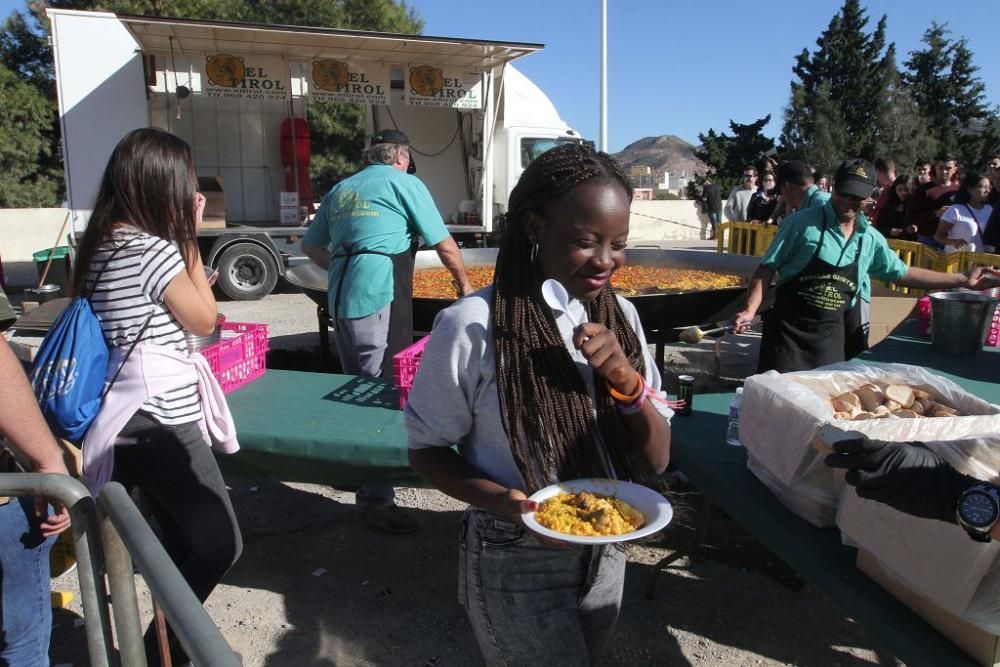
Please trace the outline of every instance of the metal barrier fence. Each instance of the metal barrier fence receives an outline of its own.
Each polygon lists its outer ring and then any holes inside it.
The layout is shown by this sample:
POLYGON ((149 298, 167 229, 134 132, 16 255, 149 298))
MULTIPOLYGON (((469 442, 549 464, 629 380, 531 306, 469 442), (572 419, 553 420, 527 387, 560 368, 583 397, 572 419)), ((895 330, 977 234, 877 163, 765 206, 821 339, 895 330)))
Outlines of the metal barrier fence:
POLYGON ((96 502, 80 482, 65 475, 17 473, 0 473, 0 496, 43 496, 68 507, 71 517, 90 663, 93 667, 146 667, 146 661, 132 563, 133 559, 183 648, 195 665, 237 667, 242 662, 229 646, 121 485, 113 482, 104 486, 96 502), (114 633, 110 619, 109 606, 114 616, 114 633), (116 654, 113 634, 119 640, 116 654))
MULTIPOLYGON (((924 268, 950 273, 970 270, 978 266, 1000 266, 1000 254, 980 253, 964 251, 941 253, 922 243, 895 239, 887 239, 888 245, 907 266, 924 268)), ((717 252, 724 253, 763 256, 777 232, 777 226, 766 226, 756 223, 727 221, 720 224, 717 235, 717 252)), ((892 290, 909 295, 922 295, 922 290, 876 281, 892 290)))

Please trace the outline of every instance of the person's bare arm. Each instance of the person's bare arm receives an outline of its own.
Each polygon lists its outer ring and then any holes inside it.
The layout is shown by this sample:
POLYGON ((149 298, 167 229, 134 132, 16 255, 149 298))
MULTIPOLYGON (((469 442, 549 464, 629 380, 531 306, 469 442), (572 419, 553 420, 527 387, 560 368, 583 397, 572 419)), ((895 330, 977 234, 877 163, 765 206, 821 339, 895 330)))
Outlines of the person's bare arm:
POLYGON ((942 246, 960 248, 966 245, 966 241, 959 239, 950 239, 949 234, 953 226, 953 223, 941 220, 938 225, 936 232, 933 239, 942 245, 942 246))
MULTIPOLYGON (((26 377, 17 358, 4 338, 0 335, 0 430, 12 444, 18 454, 26 459, 34 472, 68 474, 63 458, 63 454, 39 411, 37 402, 26 377)), ((57 507, 57 514, 46 517, 47 511, 45 499, 36 502, 35 513, 42 520, 42 531, 46 536, 58 533, 68 527, 70 522, 68 510, 64 507, 57 507)))
POLYGON ((409 463, 413 469, 436 488, 446 494, 471 505, 519 521, 522 513, 537 510, 536 503, 530 501, 522 490, 508 488, 489 479, 480 471, 471 465, 452 449, 443 447, 409 449, 409 463))
MULTIPOLYGON (((205 273, 203 263, 197 243, 195 242, 181 251, 187 268, 174 277, 164 291, 163 298, 168 308, 184 329, 196 335, 202 336, 211 334, 215 330, 217 315, 217 305, 211 286, 205 273)), ((197 193, 195 201, 195 216, 196 228, 200 227, 206 199, 203 194, 197 193)))
POLYGON ((967 273, 947 273, 934 271, 917 267, 909 267, 906 274, 896 282, 901 285, 923 289, 942 289, 962 287, 979 290, 1000 286, 1000 275, 978 267, 967 273))
POLYGON ((321 268, 328 271, 330 267, 331 254, 328 248, 308 243, 303 240, 301 247, 304 254, 315 264, 321 268))
POLYGON ((764 265, 759 265, 752 275, 748 287, 746 308, 735 315, 733 322, 737 332, 744 330, 754 318, 769 289, 775 274, 774 270, 764 265))
POLYGON ((464 296, 474 291, 472 286, 467 277, 460 249, 452 237, 449 236, 434 246, 433 246, 442 263, 450 272, 457 286, 458 296, 464 296))

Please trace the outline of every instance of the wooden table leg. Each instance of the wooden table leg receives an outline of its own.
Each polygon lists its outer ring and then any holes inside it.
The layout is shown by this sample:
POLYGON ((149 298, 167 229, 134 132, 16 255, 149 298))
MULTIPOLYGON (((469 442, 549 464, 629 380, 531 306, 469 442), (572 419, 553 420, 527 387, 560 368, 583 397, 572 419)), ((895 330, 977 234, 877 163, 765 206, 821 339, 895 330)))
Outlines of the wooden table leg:
POLYGON ((690 543, 666 556, 655 564, 649 578, 646 591, 646 599, 655 599, 657 581, 660 573, 676 561, 693 553, 707 543, 710 530, 713 507, 711 500, 707 495, 703 495, 703 502, 698 530, 690 543))

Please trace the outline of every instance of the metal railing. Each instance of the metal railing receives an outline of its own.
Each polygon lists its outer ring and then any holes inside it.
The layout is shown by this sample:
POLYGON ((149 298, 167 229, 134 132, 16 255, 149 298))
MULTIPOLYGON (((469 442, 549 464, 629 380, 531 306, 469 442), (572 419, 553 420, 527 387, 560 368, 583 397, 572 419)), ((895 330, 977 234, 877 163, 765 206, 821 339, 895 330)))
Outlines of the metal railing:
POLYGON ((104 486, 96 502, 80 482, 64 475, 17 473, 1 473, 0 478, 0 495, 17 496, 27 495, 42 496, 68 507, 71 517, 90 663, 96 667, 112 666, 145 667, 146 661, 132 563, 134 559, 155 600, 161 607, 179 642, 194 664, 215 667, 239 666, 242 662, 229 646, 121 485, 113 482, 104 486), (114 634, 110 619, 109 606, 114 616, 114 634), (119 650, 116 654, 113 635, 118 638, 119 650))

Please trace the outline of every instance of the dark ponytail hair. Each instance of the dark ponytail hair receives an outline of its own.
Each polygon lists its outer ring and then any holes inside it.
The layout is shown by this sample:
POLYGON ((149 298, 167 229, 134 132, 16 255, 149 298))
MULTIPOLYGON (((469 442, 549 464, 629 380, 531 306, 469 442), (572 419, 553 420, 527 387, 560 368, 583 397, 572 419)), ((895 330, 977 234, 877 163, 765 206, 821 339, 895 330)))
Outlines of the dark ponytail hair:
POLYGON ((186 265, 193 255, 189 251, 196 247, 194 204, 196 180, 190 147, 185 141, 163 130, 146 128, 131 131, 115 147, 105 169, 91 216, 77 251, 71 291, 76 295, 83 294, 90 262, 98 247, 112 236, 115 224, 128 224, 140 230, 178 244, 186 265))
MULTIPOLYGON (((619 165, 608 155, 581 144, 564 144, 542 154, 526 168, 510 197, 507 226, 498 256, 494 281, 492 320, 498 393, 502 420, 515 461, 531 493, 551 483, 553 478, 564 480, 615 474, 626 479, 636 476, 636 465, 626 446, 628 435, 611 399, 600 382, 597 387, 597 425, 594 429, 594 404, 584 382, 558 331, 552 312, 542 299, 540 289, 543 277, 534 259, 525 219, 530 211, 544 216, 548 208, 582 183, 600 183, 622 188, 631 201, 632 190, 619 165), (609 470, 599 446, 601 442, 613 471, 609 470)), ((626 319, 610 285, 605 285, 593 302, 587 304, 589 321, 601 323, 613 332, 633 366, 645 375, 644 355, 638 337, 626 319)))

